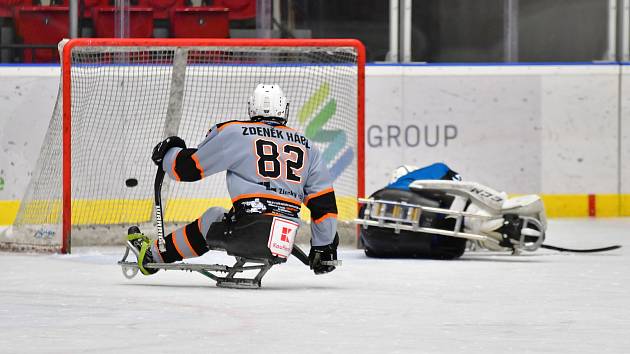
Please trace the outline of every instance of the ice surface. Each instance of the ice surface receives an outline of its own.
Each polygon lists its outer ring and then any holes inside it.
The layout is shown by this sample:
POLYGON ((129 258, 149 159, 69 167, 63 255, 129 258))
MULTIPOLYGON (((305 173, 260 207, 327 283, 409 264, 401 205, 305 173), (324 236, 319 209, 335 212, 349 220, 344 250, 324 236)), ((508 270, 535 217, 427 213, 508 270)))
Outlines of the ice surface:
MULTIPOLYGON (((368 259, 360 251, 348 249, 340 252, 345 264, 331 275, 315 276, 297 260, 273 268, 263 280, 263 289, 245 290, 219 288, 199 274, 176 271, 161 272, 148 278, 140 275, 131 280, 125 279, 116 263, 124 251, 117 248, 83 248, 70 255, 32 255, 0 253, 0 352, 75 353, 83 352, 204 353, 499 353, 509 352, 528 353, 629 353, 630 347, 630 219, 551 220, 547 242, 552 245, 583 248, 622 244, 623 249, 601 254, 566 254, 545 250, 516 257, 486 253, 468 253, 458 261, 396 260, 368 259)), ((204 260, 211 262, 229 259, 216 253, 204 260)))

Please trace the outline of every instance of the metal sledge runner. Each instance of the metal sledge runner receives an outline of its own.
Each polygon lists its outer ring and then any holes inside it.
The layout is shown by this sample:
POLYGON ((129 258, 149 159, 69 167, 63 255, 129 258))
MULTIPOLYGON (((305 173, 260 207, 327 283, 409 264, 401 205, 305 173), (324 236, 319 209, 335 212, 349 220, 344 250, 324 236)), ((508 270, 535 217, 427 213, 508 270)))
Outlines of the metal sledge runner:
MULTIPOLYGON (((217 286, 229 288, 260 288, 262 279, 267 272, 273 265, 277 264, 265 259, 252 259, 243 257, 235 256, 236 260, 235 264, 231 266, 216 264, 201 264, 181 262, 179 263, 146 263, 145 268, 164 270, 180 270, 193 272, 197 272, 215 281, 217 286), (252 278, 241 278, 235 276, 246 271, 257 271, 259 272, 252 278), (227 273, 224 277, 212 273, 227 273), (253 265, 245 265, 250 262, 253 265)), ((137 262, 127 261, 130 251, 138 258, 138 250, 127 240, 127 246, 123 258, 118 263, 122 268, 123 275, 128 279, 134 278, 140 270, 137 262)), ((292 254, 307 266, 308 264, 308 257, 301 249, 294 245, 292 254)), ((340 265, 339 261, 335 261, 333 265, 340 265)))

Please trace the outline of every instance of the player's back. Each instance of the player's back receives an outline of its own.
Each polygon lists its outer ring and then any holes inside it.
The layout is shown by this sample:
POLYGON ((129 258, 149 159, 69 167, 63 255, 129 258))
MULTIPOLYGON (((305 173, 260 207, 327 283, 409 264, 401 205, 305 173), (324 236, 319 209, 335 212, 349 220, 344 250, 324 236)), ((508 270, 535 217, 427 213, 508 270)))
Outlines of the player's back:
POLYGON ((228 190, 236 209, 249 213, 268 212, 296 217, 306 193, 305 188, 310 185, 319 190, 331 186, 326 168, 313 174, 312 164, 319 164, 319 152, 303 134, 283 125, 274 125, 263 122, 245 121, 229 121, 215 126, 209 133, 205 141, 199 145, 196 155, 200 161, 214 160, 215 164, 210 164, 208 173, 217 173, 216 169, 227 170, 227 182, 228 190))

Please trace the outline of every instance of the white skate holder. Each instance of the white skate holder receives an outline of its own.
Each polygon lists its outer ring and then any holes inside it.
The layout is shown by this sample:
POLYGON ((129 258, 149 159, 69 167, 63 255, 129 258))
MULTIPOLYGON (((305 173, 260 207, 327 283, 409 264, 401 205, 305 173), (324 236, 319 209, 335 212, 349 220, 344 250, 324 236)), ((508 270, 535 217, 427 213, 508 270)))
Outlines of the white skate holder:
POLYGON ((504 248, 508 246, 516 253, 521 250, 530 251, 536 251, 544 241, 545 227, 540 221, 533 217, 517 215, 523 224, 518 239, 506 237, 502 240, 481 234, 460 231, 465 218, 470 218, 485 221, 495 220, 505 214, 510 214, 510 209, 503 208, 506 198, 501 194, 488 187, 473 182, 421 180, 410 183, 410 189, 414 191, 439 191, 449 195, 463 198, 476 204, 489 211, 491 215, 481 215, 463 211, 432 207, 394 201, 359 198, 359 203, 365 205, 363 217, 355 219, 356 223, 366 228, 370 226, 382 228, 391 228, 397 234, 402 230, 414 232, 440 235, 467 239, 471 241, 479 241, 492 243, 504 248), (420 226, 421 215, 426 212, 443 215, 447 217, 454 218, 456 222, 453 230, 446 230, 420 226), (535 231, 529 226, 533 226, 541 232, 535 231))

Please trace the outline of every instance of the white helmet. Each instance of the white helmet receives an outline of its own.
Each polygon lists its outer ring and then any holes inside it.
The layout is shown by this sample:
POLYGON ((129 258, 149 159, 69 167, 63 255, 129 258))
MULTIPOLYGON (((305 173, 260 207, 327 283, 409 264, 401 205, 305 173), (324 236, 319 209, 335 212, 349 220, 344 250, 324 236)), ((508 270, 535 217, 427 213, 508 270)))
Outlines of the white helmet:
POLYGON ((419 168, 417 166, 409 165, 403 165, 401 166, 400 166, 394 170, 392 172, 390 180, 390 183, 393 183, 401 177, 419 168))
POLYGON ((248 102, 248 112, 251 120, 260 120, 266 118, 268 118, 279 121, 282 125, 286 123, 288 117, 289 105, 286 98, 283 93, 282 89, 277 85, 258 84, 248 102))

